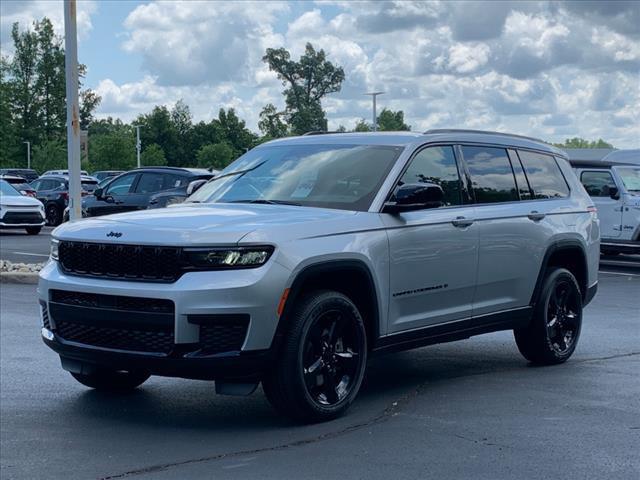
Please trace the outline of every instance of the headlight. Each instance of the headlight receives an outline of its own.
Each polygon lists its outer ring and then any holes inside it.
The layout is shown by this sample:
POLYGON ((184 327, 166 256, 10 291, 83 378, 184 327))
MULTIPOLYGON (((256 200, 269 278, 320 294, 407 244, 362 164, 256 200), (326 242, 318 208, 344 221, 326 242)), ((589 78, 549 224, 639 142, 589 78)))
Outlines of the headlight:
POLYGON ((187 259, 191 266, 197 269, 209 270, 239 268, 254 268, 263 265, 270 257, 274 249, 272 246, 260 246, 256 247, 220 248, 189 248, 184 250, 187 259))
POLYGON ((50 252, 50 258, 53 260, 58 260, 59 256, 59 240, 55 239, 51 239, 50 252))

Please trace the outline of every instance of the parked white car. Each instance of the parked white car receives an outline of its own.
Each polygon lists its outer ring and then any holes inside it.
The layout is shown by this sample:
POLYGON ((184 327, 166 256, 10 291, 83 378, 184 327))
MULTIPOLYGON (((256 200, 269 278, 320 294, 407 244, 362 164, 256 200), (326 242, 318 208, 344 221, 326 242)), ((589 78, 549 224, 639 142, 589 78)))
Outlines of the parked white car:
POLYGON ((598 210, 601 228, 601 249, 603 253, 610 254, 626 253, 640 254, 640 165, 614 163, 603 159, 602 161, 571 161, 579 179, 592 199, 598 210))
POLYGON ((0 228, 25 228, 28 234, 33 235, 37 235, 41 230, 45 223, 44 205, 38 200, 28 196, 24 196, 8 183, 4 180, 0 180, 0 228))

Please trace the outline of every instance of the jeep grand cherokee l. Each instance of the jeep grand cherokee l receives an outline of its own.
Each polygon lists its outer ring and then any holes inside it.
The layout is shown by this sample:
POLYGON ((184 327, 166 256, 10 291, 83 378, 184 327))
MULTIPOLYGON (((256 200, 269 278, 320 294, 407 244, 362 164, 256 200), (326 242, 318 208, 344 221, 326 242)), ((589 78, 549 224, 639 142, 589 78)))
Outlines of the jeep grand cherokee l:
POLYGON ((599 226, 594 205, 560 151, 539 141, 505 134, 448 130, 427 132, 318 135, 275 140, 249 151, 191 196, 186 204, 155 210, 114 215, 63 225, 53 232, 51 260, 40 273, 39 294, 44 342, 60 355, 62 366, 82 384, 96 389, 123 390, 138 387, 152 374, 214 380, 217 393, 250 394, 261 381, 268 400, 282 413, 303 421, 323 421, 342 414, 358 395, 369 355, 461 339, 496 330, 513 330, 519 351, 536 365, 566 362, 576 347, 581 329, 583 308, 596 293, 599 249, 599 226))

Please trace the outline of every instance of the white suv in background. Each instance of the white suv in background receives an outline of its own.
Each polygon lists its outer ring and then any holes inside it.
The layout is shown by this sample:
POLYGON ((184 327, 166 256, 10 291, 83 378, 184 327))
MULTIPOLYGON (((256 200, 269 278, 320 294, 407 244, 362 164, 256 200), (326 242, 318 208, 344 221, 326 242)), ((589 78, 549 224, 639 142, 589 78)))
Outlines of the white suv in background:
POLYGON ((596 293, 599 256, 599 224, 593 204, 559 149, 533 139, 489 132, 442 130, 425 132, 310 135, 267 142, 245 154, 189 197, 185 204, 167 208, 92 218, 58 227, 53 233, 51 261, 41 270, 39 288, 43 341, 59 355, 63 366, 82 384, 98 389, 121 390, 135 388, 152 375, 215 380, 218 393, 251 394, 261 381, 268 400, 282 413, 303 421, 327 420, 342 414, 358 395, 369 355, 461 339, 498 330, 513 330, 522 356, 536 364, 559 364, 571 357, 580 336, 583 308, 596 293))
POLYGON ((4 229, 9 228, 13 229, 18 228, 24 228, 29 235, 38 235, 45 223, 44 205, 38 200, 29 196, 23 195, 7 182, 4 180, 0 180, 0 228, 4 229))

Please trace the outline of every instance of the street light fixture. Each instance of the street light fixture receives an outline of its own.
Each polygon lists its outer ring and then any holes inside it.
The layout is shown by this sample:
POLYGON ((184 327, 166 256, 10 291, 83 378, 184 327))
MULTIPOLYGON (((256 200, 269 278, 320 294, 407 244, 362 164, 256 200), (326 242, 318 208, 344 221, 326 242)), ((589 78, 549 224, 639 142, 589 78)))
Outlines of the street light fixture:
POLYGON ((376 92, 365 93, 365 95, 371 95, 372 97, 373 109, 373 122, 372 124, 374 133, 376 130, 377 132, 377 121, 376 102, 377 96, 385 93, 387 92, 378 91, 376 92))
POLYGON ((136 141, 137 161, 137 167, 140 168, 141 166, 141 150, 140 131, 141 125, 133 125, 136 129, 136 141))

